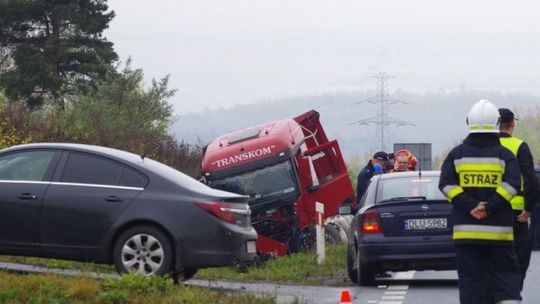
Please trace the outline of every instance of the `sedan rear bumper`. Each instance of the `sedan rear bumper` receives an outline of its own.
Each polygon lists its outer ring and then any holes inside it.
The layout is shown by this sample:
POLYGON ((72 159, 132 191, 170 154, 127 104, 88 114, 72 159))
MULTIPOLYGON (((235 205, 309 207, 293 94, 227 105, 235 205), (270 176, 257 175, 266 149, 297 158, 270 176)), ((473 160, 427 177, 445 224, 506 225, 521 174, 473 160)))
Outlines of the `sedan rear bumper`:
POLYGON ((255 245, 257 238, 257 232, 252 228, 244 228, 228 224, 222 226, 219 232, 220 238, 212 238, 212 242, 206 242, 194 239, 186 241, 177 252, 181 252, 181 256, 178 257, 177 268, 187 267, 192 268, 220 267, 238 264, 246 265, 253 264, 256 258, 256 249, 255 245), (190 244, 198 244, 191 247, 190 244))
POLYGON ((360 258, 363 262, 372 264, 378 269, 395 271, 412 270, 448 270, 455 269, 455 256, 454 245, 452 241, 436 242, 427 242, 414 242, 376 243, 360 244, 358 247, 360 258))

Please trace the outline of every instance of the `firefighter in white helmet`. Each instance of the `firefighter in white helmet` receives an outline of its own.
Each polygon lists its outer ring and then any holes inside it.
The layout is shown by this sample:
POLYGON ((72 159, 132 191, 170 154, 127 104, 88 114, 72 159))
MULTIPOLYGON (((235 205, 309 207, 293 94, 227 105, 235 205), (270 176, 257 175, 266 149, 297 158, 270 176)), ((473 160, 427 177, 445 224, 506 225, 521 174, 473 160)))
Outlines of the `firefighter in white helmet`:
POLYGON ((519 165, 514 155, 500 144, 499 137, 500 116, 497 107, 487 100, 481 100, 473 105, 467 118, 470 133, 463 142, 452 150, 444 161, 442 166, 439 187, 453 205, 453 215, 454 219, 453 236, 456 252, 456 261, 459 280, 460 304, 496 303, 521 303, 520 289, 521 276, 517 259, 513 246, 513 231, 514 215, 510 202, 520 187, 520 172, 519 165))

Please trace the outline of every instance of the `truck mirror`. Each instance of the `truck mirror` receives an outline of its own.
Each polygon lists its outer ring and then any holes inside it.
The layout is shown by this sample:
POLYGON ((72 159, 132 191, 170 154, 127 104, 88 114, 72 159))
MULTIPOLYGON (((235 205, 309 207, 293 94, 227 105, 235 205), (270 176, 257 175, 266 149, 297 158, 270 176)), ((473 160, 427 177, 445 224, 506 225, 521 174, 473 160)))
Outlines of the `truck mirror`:
POLYGON ((314 192, 320 188, 320 185, 311 185, 309 186, 308 186, 306 190, 307 190, 308 193, 310 193, 314 192))
POLYGON ((351 215, 352 213, 352 211, 351 206, 341 206, 338 211, 339 215, 351 215))

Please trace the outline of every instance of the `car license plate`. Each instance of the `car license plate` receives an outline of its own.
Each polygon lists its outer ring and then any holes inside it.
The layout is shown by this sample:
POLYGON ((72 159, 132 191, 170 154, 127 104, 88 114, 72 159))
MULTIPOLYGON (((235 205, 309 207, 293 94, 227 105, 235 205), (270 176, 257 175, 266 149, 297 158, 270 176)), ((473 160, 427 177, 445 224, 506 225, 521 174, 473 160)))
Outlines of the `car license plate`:
POLYGON ((408 219, 404 221, 404 228, 406 231, 415 230, 430 230, 447 229, 447 218, 425 218, 423 219, 408 219))
POLYGON ((256 241, 247 241, 246 244, 247 253, 256 253, 256 241))

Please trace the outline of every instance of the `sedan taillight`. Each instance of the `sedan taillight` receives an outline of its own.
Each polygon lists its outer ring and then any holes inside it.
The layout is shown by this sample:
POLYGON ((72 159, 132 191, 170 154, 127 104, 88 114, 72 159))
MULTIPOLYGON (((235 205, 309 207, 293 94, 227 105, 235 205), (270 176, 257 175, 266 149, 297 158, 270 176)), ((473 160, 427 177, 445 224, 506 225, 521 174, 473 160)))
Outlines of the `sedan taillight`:
POLYGON ((379 222, 379 219, 378 214, 375 209, 370 209, 361 215, 361 231, 364 233, 378 233, 382 232, 379 222))
POLYGON ((241 224, 241 220, 236 217, 238 216, 243 217, 251 215, 250 209, 248 207, 244 208, 240 208, 234 204, 221 202, 196 202, 195 205, 207 212, 218 218, 222 220, 230 223, 241 224))

